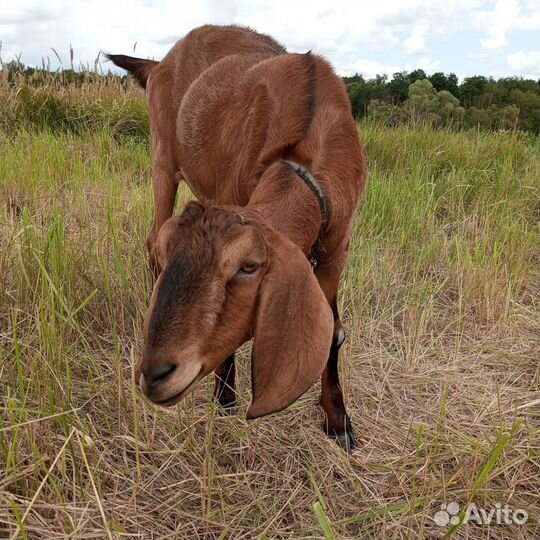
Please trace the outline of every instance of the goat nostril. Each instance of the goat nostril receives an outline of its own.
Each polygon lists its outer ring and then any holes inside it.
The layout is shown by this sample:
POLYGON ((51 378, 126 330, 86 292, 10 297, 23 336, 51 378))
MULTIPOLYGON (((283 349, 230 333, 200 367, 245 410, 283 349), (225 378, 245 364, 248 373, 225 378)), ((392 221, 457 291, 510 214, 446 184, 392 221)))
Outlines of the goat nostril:
POLYGON ((175 371, 177 366, 171 363, 165 363, 157 368, 156 370, 151 373, 148 381, 149 387, 153 388, 165 380, 169 375, 175 371))

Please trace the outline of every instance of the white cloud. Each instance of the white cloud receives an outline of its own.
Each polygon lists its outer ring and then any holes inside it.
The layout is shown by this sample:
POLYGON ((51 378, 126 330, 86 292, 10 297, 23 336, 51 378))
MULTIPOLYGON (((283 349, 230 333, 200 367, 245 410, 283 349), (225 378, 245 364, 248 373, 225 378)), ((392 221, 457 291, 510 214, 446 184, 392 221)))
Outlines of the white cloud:
POLYGON ((521 51, 506 56, 508 64, 516 75, 535 77, 540 76, 540 50, 536 51, 531 51, 527 52, 521 51))
POLYGON ((404 40, 403 44, 405 52, 408 54, 413 55, 426 54, 426 48, 425 39, 428 32, 428 27, 426 23, 421 23, 415 26, 414 26, 413 30, 408 38, 404 40))
POLYGON ((396 65, 389 65, 363 58, 359 58, 346 69, 343 71, 343 75, 353 75, 358 73, 367 78, 373 78, 375 75, 392 74, 400 71, 404 68, 396 65))
MULTIPOLYGON (((100 50, 116 53, 132 54, 136 42, 135 55, 159 59, 163 57, 175 41, 193 28, 205 23, 222 24, 243 24, 272 35, 290 50, 302 52, 310 49, 327 57, 341 74, 349 74, 359 71, 369 76, 421 67, 427 71, 442 69, 446 71, 456 70, 456 41, 483 39, 484 52, 495 51, 511 40, 514 29, 540 28, 540 3, 536 0, 501 0, 495 3, 490 0, 384 0, 373 2, 357 2, 350 0, 296 0, 200 0, 196 2, 185 0, 73 0, 14 0, 5 2, 0 11, 0 36, 3 41, 2 58, 7 61, 22 53, 22 62, 40 65, 42 57, 51 57, 51 66, 56 67, 52 47, 59 52, 65 65, 69 64, 69 45, 73 44, 76 66, 79 62, 92 65, 100 50)), ((481 58, 462 52, 464 62, 470 63, 462 70, 483 72, 481 63, 476 70, 473 60, 481 58)), ((506 67, 504 55, 497 58, 501 70, 506 67)), ((520 42, 519 48, 527 54, 527 46, 520 42)), ((104 69, 109 69, 111 64, 103 64, 104 69)))
POLYGON ((480 38, 480 43, 483 48, 489 50, 500 50, 505 48, 508 44, 508 35, 511 31, 520 30, 536 30, 540 29, 540 4, 526 1, 521 3, 516 0, 498 0, 495 4, 493 11, 480 10, 473 12, 479 27, 485 28, 485 37, 480 38))
POLYGON ((2 7, 0 14, 0 25, 27 23, 32 22, 41 22, 55 19, 61 14, 54 5, 45 6, 37 2, 23 0, 19 2, 11 2, 2 7))
POLYGON ((422 57, 413 63, 406 63, 404 67, 406 71, 411 71, 415 69, 423 69, 427 74, 431 74, 440 68, 440 61, 432 59, 428 57, 422 57))
POLYGON ((487 57, 488 57, 488 53, 484 52, 480 52, 482 53, 468 53, 468 55, 467 56, 472 59, 483 59, 487 57))
POLYGON ((486 33, 487 37, 479 39, 482 47, 486 49, 499 49, 507 46, 507 32, 512 26, 519 15, 520 11, 517 0, 498 0, 496 4, 493 12, 489 15, 487 23, 488 30, 486 33))

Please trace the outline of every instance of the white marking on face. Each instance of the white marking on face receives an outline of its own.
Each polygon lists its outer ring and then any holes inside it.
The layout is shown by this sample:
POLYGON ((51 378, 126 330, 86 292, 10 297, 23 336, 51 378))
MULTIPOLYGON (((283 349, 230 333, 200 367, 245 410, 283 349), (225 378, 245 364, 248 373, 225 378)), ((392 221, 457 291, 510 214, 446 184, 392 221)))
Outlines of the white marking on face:
POLYGON ((144 375, 141 375, 140 382, 142 392, 156 402, 163 402, 175 397, 182 398, 178 395, 185 391, 195 380, 200 373, 204 371, 204 360, 201 354, 198 346, 190 346, 179 353, 177 357, 171 360, 176 366, 175 371, 155 390, 150 391, 146 382, 144 375))

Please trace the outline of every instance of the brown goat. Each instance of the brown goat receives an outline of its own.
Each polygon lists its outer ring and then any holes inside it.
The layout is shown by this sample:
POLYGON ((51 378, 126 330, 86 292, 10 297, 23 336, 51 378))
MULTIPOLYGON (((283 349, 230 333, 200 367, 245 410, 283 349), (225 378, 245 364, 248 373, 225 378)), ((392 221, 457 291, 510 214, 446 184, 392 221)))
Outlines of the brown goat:
POLYGON ((139 368, 141 390, 156 403, 172 406, 198 381, 211 372, 216 372, 215 396, 225 409, 234 405, 234 352, 253 336, 252 371, 252 403, 247 414, 251 419, 278 411, 296 401, 322 374, 322 403, 326 418, 326 430, 349 452, 356 445, 338 378, 338 352, 345 336, 337 310, 338 285, 348 254, 354 214, 367 177, 367 167, 344 84, 323 58, 310 54, 290 54, 271 38, 237 26, 204 26, 194 30, 176 44, 161 62, 108 54, 113 63, 128 70, 147 91, 152 139, 155 219, 148 241, 151 265, 157 277, 145 322, 145 346, 139 368), (184 179, 200 202, 189 203, 180 217, 172 217, 178 182, 184 179))

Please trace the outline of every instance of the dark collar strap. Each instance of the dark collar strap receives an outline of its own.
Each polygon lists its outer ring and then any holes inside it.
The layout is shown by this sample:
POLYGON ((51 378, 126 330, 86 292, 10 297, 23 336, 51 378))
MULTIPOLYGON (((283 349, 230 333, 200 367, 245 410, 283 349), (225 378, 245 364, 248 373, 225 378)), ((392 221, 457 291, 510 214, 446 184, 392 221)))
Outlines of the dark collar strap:
POLYGON ((308 169, 293 161, 282 159, 282 161, 292 168, 296 175, 301 178, 316 195, 319 203, 321 215, 321 225, 317 239, 311 251, 311 257, 310 261, 313 267, 317 265, 320 253, 325 251, 322 242, 323 235, 326 230, 329 220, 328 202, 320 186, 308 169))

